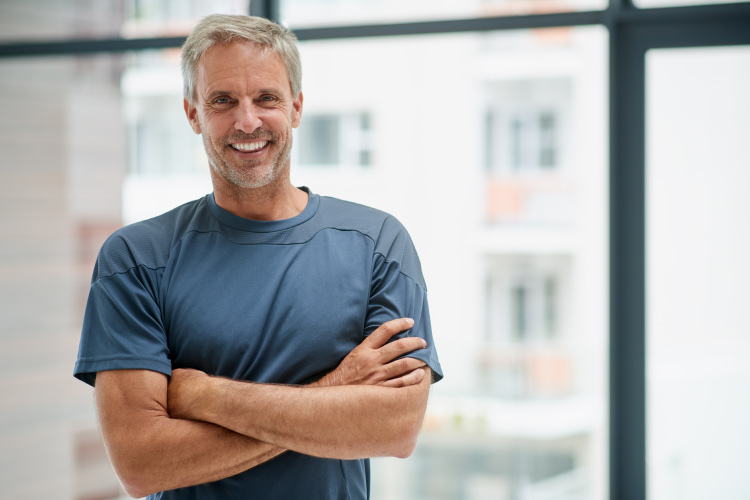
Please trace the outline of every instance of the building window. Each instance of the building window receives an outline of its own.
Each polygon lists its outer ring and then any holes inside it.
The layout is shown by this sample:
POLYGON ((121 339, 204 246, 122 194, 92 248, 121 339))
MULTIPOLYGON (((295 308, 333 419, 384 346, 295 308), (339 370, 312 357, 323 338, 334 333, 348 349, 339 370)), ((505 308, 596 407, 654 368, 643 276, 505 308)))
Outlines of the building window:
POLYGON ((372 163, 371 130, 371 119, 369 113, 359 113, 321 114, 306 114, 295 134, 297 157, 297 163, 302 166, 321 167, 351 166, 362 167, 369 167, 372 163))
POLYGON ((485 342, 480 351, 477 365, 480 384, 488 394, 501 399, 536 399, 569 395, 575 390, 573 376, 574 360, 568 349, 572 338, 561 319, 569 306, 563 303, 563 298, 570 295, 571 259, 564 256, 551 256, 496 255, 488 259, 485 293, 485 309, 486 327, 485 342))
POLYGON ((542 112, 539 117, 539 166, 543 168, 555 167, 557 162, 556 119, 554 112, 542 112))
POLYGON ((335 165, 340 163, 340 117, 335 115, 318 115, 305 118, 305 126, 299 134, 299 140, 301 155, 301 160, 304 164, 311 165, 335 165))
POLYGON ((487 222, 498 224, 553 225, 560 226, 569 225, 574 217, 575 196, 571 187, 582 164, 571 157, 571 144, 574 132, 570 123, 572 83, 569 78, 492 82, 486 84, 484 120, 484 144, 487 198, 487 222))
POLYGON ((561 285, 565 284, 568 271, 568 259, 552 257, 509 257, 494 257, 487 275, 486 304, 488 322, 486 339, 492 343, 523 342, 542 342, 559 339, 563 333, 559 319, 562 306, 560 294, 561 285))
POLYGON ((528 334, 528 299, 527 288, 524 283, 519 283, 510 289, 510 294, 511 316, 513 320, 511 332, 513 340, 520 341, 525 340, 528 334))
POLYGON ((559 146, 557 129, 559 111, 552 109, 526 109, 506 110, 492 109, 488 111, 487 118, 488 133, 486 135, 488 143, 485 149, 487 153, 487 166, 490 171, 520 172, 524 171, 547 170, 559 168, 559 146))
POLYGON ((486 131, 485 160, 488 170, 495 173, 518 173, 560 169, 563 165, 564 156, 562 149, 564 145, 564 139, 560 131, 567 114, 567 107, 570 100, 570 82, 564 79, 550 80, 495 82, 487 85, 487 107, 485 122, 486 131))
MULTIPOLYGON (((136 176, 161 176, 202 174, 206 172, 207 165, 201 136, 195 134, 189 126, 184 114, 174 110, 179 104, 179 98, 172 95, 137 95, 125 97, 126 116, 129 123, 128 143, 129 153, 129 174, 136 176)), ((128 81, 138 80, 147 83, 150 76, 145 72, 134 71, 128 74, 128 81)))

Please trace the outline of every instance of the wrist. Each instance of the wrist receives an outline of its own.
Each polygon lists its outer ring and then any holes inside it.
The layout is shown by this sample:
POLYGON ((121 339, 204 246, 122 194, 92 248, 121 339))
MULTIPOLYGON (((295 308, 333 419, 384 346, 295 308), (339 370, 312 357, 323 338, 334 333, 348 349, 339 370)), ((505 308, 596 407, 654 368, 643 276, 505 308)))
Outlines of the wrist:
POLYGON ((195 419, 208 422, 212 422, 211 418, 217 411, 212 407, 212 403, 221 400, 217 396, 222 389, 222 383, 224 379, 212 376, 208 376, 203 378, 197 386, 195 395, 193 413, 195 419))
POLYGON ((339 385, 343 385, 341 382, 338 372, 338 370, 333 370, 335 371, 330 372, 318 380, 310 384, 309 383, 309 387, 330 387, 339 385))

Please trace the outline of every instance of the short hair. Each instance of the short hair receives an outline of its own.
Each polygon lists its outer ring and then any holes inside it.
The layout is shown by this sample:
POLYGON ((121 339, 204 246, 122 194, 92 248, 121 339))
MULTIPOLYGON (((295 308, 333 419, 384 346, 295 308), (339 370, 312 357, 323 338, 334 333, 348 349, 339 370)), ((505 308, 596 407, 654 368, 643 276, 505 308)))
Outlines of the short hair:
POLYGON ((252 16, 214 14, 203 18, 195 27, 182 46, 181 63, 184 97, 191 103, 195 103, 196 68, 199 61, 208 50, 216 44, 225 44, 243 40, 258 45, 266 51, 270 51, 278 55, 286 67, 293 98, 297 96, 301 90, 302 71, 300 58, 296 43, 298 38, 289 30, 264 18, 252 16))

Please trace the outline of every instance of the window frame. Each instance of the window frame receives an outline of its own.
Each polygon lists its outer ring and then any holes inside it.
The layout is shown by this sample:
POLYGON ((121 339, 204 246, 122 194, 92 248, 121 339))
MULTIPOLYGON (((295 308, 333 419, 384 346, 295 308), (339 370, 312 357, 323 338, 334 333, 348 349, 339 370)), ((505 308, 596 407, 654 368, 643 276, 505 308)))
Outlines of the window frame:
MULTIPOLYGON (((610 282, 609 383, 609 500, 640 500, 646 498, 646 354, 645 169, 645 54, 649 49, 663 48, 741 45, 750 45, 750 2, 674 7, 638 8, 629 0, 611 0, 605 10, 595 11, 384 24, 321 27, 294 30, 300 41, 491 31, 596 25, 607 27, 609 34, 609 211, 610 282)), ((185 37, 60 40, 39 42, 7 42, 0 44, 0 59, 7 58, 60 55, 66 56, 105 52, 119 52, 180 47, 185 37)), ((252 0, 250 14, 278 20, 280 0, 252 0)))

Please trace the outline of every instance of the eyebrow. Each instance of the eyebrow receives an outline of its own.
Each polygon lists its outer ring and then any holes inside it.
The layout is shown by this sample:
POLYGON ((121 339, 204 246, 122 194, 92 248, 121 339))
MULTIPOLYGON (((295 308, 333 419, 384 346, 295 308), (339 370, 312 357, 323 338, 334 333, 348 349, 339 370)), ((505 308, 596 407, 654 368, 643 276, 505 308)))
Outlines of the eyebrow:
POLYGON ((205 94, 206 99, 210 99, 221 95, 229 95, 232 93, 231 92, 223 90, 215 90, 206 95, 205 94))
MULTIPOLYGON (((224 90, 215 90, 206 95, 205 98, 209 100, 218 96, 223 95, 232 95, 233 93, 232 91, 224 90)), ((264 88, 257 91, 258 94, 269 94, 280 95, 283 93, 277 89, 271 88, 264 88)))

